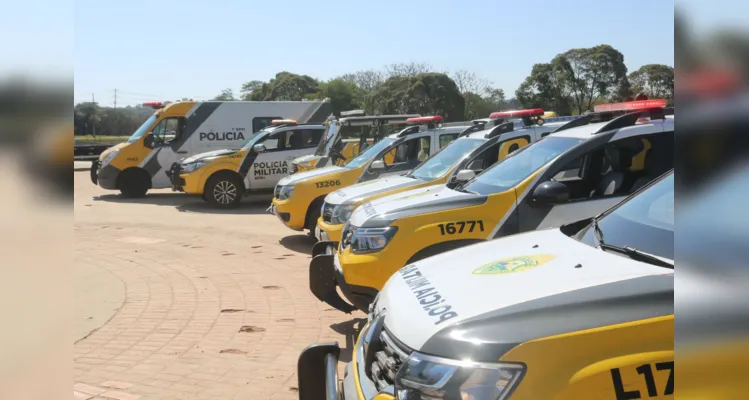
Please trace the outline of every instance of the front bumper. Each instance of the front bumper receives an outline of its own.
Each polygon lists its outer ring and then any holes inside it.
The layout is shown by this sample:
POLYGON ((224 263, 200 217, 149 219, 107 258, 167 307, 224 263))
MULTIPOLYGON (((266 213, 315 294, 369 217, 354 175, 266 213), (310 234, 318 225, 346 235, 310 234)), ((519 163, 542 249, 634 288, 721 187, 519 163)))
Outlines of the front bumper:
POLYGON ((98 185, 102 188, 112 190, 117 189, 117 180, 119 176, 120 170, 110 165, 103 166, 102 168, 99 160, 94 160, 90 169, 90 176, 93 183, 98 185))
MULTIPOLYGON (((311 345, 304 349, 301 353, 298 360, 298 378, 299 400, 342 400, 348 398, 343 396, 339 386, 337 367, 340 350, 338 343, 324 343, 311 345)), ((347 397, 354 399, 357 397, 347 397)))
POLYGON ((379 292, 372 288, 347 284, 339 262, 336 266, 336 249, 339 243, 330 241, 320 241, 313 246, 312 254, 313 258, 309 267, 309 282, 311 292, 321 301, 345 313, 350 313, 357 309, 367 312, 371 303, 379 292), (346 300, 342 299, 335 288, 340 288, 346 300))
POLYGON ((341 238, 341 235, 344 224, 332 224, 324 222, 321 217, 318 221, 317 226, 320 230, 320 231, 325 233, 330 241, 340 242, 341 238))
POLYGON ((279 200, 274 197, 271 207, 269 211, 278 217, 280 221, 289 228, 297 231, 301 231, 304 229, 306 214, 306 207, 304 212, 294 212, 290 204, 290 200, 279 200))

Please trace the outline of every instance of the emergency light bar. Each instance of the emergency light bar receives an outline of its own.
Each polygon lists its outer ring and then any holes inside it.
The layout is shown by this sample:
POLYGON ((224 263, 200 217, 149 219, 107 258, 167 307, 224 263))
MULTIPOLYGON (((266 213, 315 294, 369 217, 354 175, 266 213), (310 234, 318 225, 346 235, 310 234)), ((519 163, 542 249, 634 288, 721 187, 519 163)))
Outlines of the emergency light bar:
POLYGON ((344 111, 340 113, 341 117, 363 116, 365 115, 365 111, 363 110, 351 110, 347 111, 344 111))
POLYGON ((504 118, 523 117, 540 116, 544 114, 544 110, 540 108, 533 109, 516 110, 500 111, 491 113, 489 118, 493 119, 504 118))
POLYGON ((292 119, 281 119, 277 120, 273 120, 271 121, 271 125, 296 125, 297 123, 297 121, 292 119))
POLYGON ((633 111, 644 110, 654 108, 663 108, 667 105, 667 101, 664 99, 655 99, 651 100, 646 100, 626 102, 607 104, 603 104, 594 106, 594 112, 602 112, 625 111, 633 111))
POLYGON ((444 119, 440 116, 423 116, 425 117, 420 117, 408 118, 405 123, 414 124, 420 124, 437 123, 441 123, 444 119))
POLYGON ((159 101, 152 101, 150 102, 144 102, 143 105, 145 107, 149 107, 155 109, 159 109, 164 107, 164 106, 163 102, 159 101))

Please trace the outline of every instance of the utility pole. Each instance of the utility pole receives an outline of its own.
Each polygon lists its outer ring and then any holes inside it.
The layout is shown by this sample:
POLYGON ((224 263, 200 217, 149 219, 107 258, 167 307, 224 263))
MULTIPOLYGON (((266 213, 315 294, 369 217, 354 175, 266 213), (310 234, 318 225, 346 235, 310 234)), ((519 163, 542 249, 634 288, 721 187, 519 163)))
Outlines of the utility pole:
POLYGON ((114 108, 117 108, 117 89, 114 89, 114 108))

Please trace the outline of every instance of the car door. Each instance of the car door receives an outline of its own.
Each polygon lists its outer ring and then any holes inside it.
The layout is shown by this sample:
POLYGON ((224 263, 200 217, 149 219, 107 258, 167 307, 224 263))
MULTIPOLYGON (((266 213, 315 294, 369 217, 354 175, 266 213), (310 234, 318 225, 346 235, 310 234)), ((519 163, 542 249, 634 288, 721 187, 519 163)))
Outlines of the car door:
POLYGON ((323 127, 305 127, 301 126, 273 132, 257 144, 264 145, 264 151, 258 153, 245 179, 245 184, 254 190, 261 189, 272 189, 282 177, 288 175, 291 162, 298 157, 313 153, 322 137, 324 131, 323 127))
POLYGON ((617 204, 635 190, 634 183, 640 174, 623 165, 613 165, 608 154, 618 153, 622 159, 627 159, 629 165, 641 152, 653 150, 642 145, 642 139, 652 138, 652 133, 608 142, 603 138, 591 138, 583 145, 561 156, 550 165, 518 201, 518 215, 520 232, 555 227, 597 215, 617 204), (563 183, 569 188, 570 196, 568 200, 561 202, 548 202, 538 201, 534 196, 534 191, 538 186, 547 181, 555 181, 563 183), (608 192, 599 188, 612 173, 619 173, 619 169, 626 184, 619 190, 608 192))
POLYGON ((152 130, 154 154, 148 161, 144 163, 144 167, 151 176, 151 180, 152 188, 163 188, 171 186, 171 181, 167 174, 173 163, 192 154, 190 141, 186 140, 183 134, 186 122, 185 117, 168 117, 161 120, 152 130))
POLYGON ((386 171, 380 174, 380 177, 391 175, 397 175, 406 173, 412 170, 422 162, 428 158, 431 152, 431 135, 426 134, 408 138, 397 146, 390 152, 393 157, 392 163, 386 165, 386 171))

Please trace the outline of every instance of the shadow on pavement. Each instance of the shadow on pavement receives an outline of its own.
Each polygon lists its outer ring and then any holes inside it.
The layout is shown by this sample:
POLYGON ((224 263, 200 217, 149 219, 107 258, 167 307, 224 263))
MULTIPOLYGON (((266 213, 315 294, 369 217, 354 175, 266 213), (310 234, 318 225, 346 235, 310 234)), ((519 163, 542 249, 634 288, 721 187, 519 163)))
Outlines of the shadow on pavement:
POLYGON ((309 235, 305 234, 296 234, 298 235, 287 236, 279 240, 279 244, 290 250, 300 253, 311 255, 312 247, 317 241, 317 239, 309 235))
POLYGON ((102 201, 116 203, 146 204, 168 206, 177 206, 203 200, 191 196, 187 196, 181 193, 150 193, 143 197, 139 198, 127 198, 118 193, 111 193, 92 197, 94 201, 102 201))
POLYGON ((211 214, 225 214, 248 215, 267 214, 268 202, 244 202, 239 205, 239 207, 231 209, 218 209, 206 202, 202 201, 195 203, 189 203, 176 206, 176 209, 181 212, 191 212, 211 214))
POLYGON ((345 322, 330 325, 330 328, 336 332, 345 336, 345 346, 340 349, 339 361, 342 362, 347 363, 351 361, 354 347, 355 347, 356 341, 366 321, 366 318, 355 318, 345 322))

